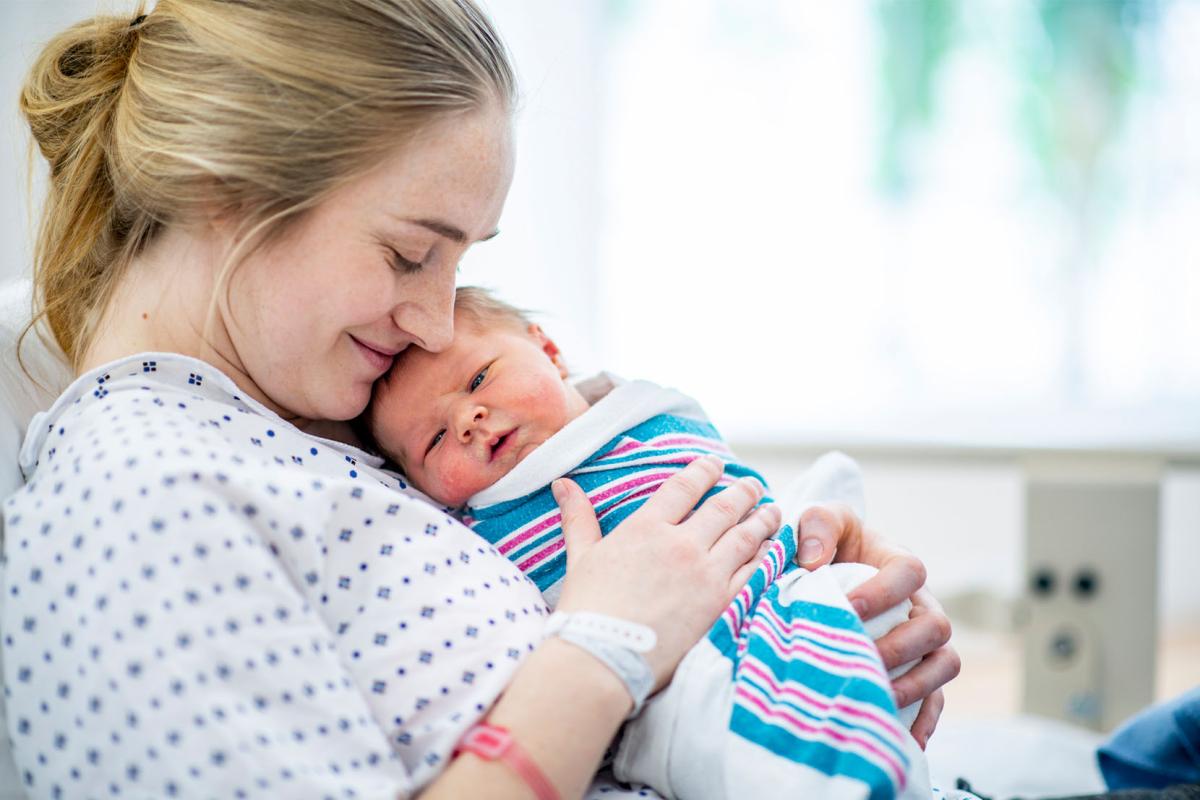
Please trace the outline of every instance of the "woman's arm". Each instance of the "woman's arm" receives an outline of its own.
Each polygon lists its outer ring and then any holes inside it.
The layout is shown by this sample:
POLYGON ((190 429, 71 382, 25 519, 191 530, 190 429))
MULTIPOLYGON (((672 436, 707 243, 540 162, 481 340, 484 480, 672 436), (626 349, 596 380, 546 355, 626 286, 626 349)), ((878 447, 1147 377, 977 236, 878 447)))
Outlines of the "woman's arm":
POLYGON ((921 658, 921 663, 895 681, 893 686, 899 708, 924 698, 924 704, 912 727, 913 736, 923 748, 935 729, 944 705, 944 697, 941 687, 957 676, 961 663, 957 652, 949 645, 951 625, 941 606, 924 587, 926 576, 925 567, 919 559, 863 525, 857 514, 847 506, 831 504, 809 508, 801 515, 799 527, 800 550, 805 568, 813 569, 829 562, 857 562, 869 564, 879 569, 878 575, 862 584, 850 593, 849 598, 861 618, 870 619, 906 598, 912 598, 913 608, 909 619, 876 642, 887 669, 921 658))
MULTIPOLYGON (((503 695, 487 716, 488 723, 506 728, 563 798, 581 797, 596 771, 607 746, 632 706, 629 694, 614 673, 590 654, 558 638, 546 640, 524 663, 503 695)), ((464 754, 455 759, 421 796, 428 799, 473 797, 504 798, 526 798, 532 796, 524 781, 507 765, 464 754)))
MULTIPOLYGON (((634 514, 603 539, 590 504, 576 484, 565 480, 555 485, 568 551, 568 569, 558 610, 566 612, 588 610, 647 625, 656 630, 657 644, 647 656, 659 687, 665 683, 684 654, 700 638, 753 572, 763 545, 778 526, 781 515, 772 504, 751 511, 762 495, 762 486, 746 479, 709 499, 686 522, 679 522, 722 474, 717 459, 700 459, 672 478, 634 514)), ((599 764, 603 751, 632 707, 629 692, 608 668, 580 648, 558 639, 548 639, 525 661, 486 720, 506 728, 564 797, 581 797, 599 764)), ((475 796, 486 786, 489 798, 530 797, 530 791, 508 766, 467 755, 455 759, 424 795, 429 798, 475 796)))

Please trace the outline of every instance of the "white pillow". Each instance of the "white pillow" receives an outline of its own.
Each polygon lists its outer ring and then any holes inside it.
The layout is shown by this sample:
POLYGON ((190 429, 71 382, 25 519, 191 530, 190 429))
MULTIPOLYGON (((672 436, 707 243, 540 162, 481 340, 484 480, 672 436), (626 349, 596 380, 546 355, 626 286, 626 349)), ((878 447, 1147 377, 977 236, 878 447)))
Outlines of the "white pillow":
MULTIPOLYGON (((21 353, 26 373, 17 359, 17 340, 31 316, 31 283, 28 279, 0 285, 0 500, 5 499, 20 487, 23 481, 18 464, 20 446, 29 423, 34 414, 49 407, 70 382, 72 375, 61 351, 48 335, 33 331, 26 337, 21 353)), ((0 800, 20 800, 25 797, 13 761, 2 699, 0 699, 0 800)), ((3 523, 0 517, 0 544, 3 544, 3 523)), ((0 593, 0 612, 3 607, 4 593, 0 593)))
POLYGON ((21 442, 30 420, 37 411, 46 410, 71 381, 72 375, 61 351, 42 325, 26 336, 21 351, 24 371, 17 357, 17 340, 31 316, 31 282, 26 279, 0 285, 0 497, 6 498, 23 484, 17 460, 21 442))

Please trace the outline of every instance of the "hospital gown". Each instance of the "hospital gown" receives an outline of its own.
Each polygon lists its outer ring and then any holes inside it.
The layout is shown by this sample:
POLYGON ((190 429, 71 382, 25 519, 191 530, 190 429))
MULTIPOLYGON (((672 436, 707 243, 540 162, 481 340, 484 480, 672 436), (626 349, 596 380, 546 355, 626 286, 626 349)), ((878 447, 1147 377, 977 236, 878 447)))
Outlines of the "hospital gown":
POLYGON ((112 363, 78 378, 49 412, 35 418, 21 457, 28 484, 5 503, 4 688, 16 761, 30 797, 392 797, 409 795, 441 771, 461 734, 486 711, 540 637, 546 608, 534 584, 493 548, 355 448, 306 435, 240 392, 228 378, 206 363, 172 354, 144 354, 112 363))

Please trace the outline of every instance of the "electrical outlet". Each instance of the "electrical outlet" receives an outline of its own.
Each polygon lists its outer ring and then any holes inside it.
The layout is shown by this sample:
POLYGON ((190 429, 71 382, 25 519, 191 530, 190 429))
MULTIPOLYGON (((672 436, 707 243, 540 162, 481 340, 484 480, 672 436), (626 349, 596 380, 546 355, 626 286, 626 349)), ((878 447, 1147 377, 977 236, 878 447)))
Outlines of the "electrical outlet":
POLYGON ((1026 485, 1026 604, 1028 619, 1025 635, 1023 707, 1026 712, 1057 718, 1097 730, 1109 730, 1153 700, 1157 631, 1157 580, 1159 516, 1159 488, 1156 480, 1048 479, 1031 476, 1026 485))

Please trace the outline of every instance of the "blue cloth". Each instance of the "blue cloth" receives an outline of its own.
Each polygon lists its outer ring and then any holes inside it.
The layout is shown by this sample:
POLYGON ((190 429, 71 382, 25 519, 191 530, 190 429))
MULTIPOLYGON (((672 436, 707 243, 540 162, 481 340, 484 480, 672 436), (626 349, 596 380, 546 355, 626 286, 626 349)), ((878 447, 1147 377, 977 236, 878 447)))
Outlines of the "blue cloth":
POLYGON ((1200 783, 1200 686, 1176 699, 1147 709, 1126 722, 1098 751, 1099 766, 1109 790, 1141 788, 1158 789, 1185 783, 1200 783))

